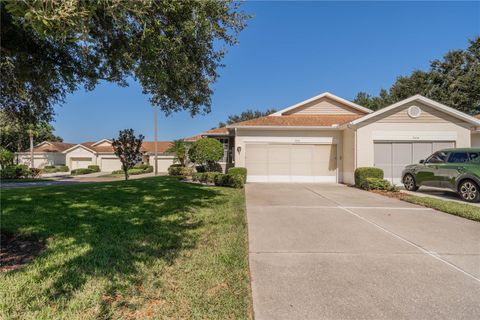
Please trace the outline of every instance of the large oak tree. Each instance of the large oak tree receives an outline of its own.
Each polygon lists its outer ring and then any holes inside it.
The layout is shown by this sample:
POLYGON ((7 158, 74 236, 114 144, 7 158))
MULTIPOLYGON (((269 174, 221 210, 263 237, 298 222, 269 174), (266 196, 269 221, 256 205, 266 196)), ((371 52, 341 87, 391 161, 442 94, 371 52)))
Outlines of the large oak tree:
POLYGON ((84 1, 25 0, 21 1, 1 1, 1 47, 0 70, 2 77, 0 85, 1 94, 0 103, 3 112, 24 122, 33 123, 52 120, 54 113, 53 106, 63 102, 66 95, 82 87, 91 91, 99 81, 106 80, 126 86, 128 77, 136 79, 142 86, 144 93, 166 113, 187 109, 192 115, 210 112, 211 85, 218 77, 217 71, 227 47, 236 43, 238 33, 244 28, 247 17, 234 1, 210 0, 201 1, 191 0, 174 1, 166 0, 140 0, 134 1, 112 0, 84 1))

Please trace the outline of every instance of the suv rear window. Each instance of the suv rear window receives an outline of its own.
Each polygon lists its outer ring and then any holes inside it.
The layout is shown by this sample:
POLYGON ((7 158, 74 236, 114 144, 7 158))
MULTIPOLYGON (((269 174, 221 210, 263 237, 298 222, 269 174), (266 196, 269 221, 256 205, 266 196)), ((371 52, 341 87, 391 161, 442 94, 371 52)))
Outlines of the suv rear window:
POLYGON ((454 152, 452 153, 451 153, 449 158, 448 161, 450 163, 465 163, 471 161, 467 152, 454 152))
POLYGON ((480 163, 480 153, 472 152, 470 154, 469 152, 469 157, 471 162, 478 163, 480 163))

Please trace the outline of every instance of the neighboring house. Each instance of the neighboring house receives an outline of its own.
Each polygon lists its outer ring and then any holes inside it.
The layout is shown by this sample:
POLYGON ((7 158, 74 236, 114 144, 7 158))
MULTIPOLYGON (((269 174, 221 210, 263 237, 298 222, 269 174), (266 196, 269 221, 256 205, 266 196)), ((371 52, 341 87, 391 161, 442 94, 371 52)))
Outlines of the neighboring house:
MULTIPOLYGON (((480 128, 476 128, 478 129, 472 132, 471 141, 471 146, 474 147, 480 147, 480 128)), ((480 114, 476 115, 475 114, 475 118, 480 119, 480 114)))
MULTIPOLYGON (((374 166, 384 169, 385 178, 399 184, 401 172, 405 165, 417 163, 438 149, 453 147, 470 147, 473 132, 480 127, 480 120, 454 109, 419 95, 411 97, 375 112, 329 93, 324 93, 267 116, 230 125, 221 133, 221 138, 229 141, 228 150, 232 150, 232 155, 227 157, 227 161, 236 166, 248 168, 248 182, 340 182, 350 184, 354 184, 354 172, 357 167, 374 166)), ((207 133, 205 135, 220 136, 218 132, 207 133)))
MULTIPOLYGON (((70 167, 71 170, 81 168, 86 168, 90 165, 99 165, 101 172, 111 172, 117 170, 121 170, 122 165, 118 157, 115 155, 111 140, 107 139, 103 139, 96 142, 86 142, 75 145, 64 151, 66 164, 70 167)), ((165 141, 158 141, 158 160, 159 172, 167 172, 168 167, 173 163, 173 156, 166 154, 166 150, 170 147, 171 142, 165 141)), ((154 165, 154 158, 155 146, 153 141, 144 141, 141 148, 142 156, 142 162, 154 165)))
MULTIPOLYGON (((34 158, 34 168, 44 168, 45 166, 60 165, 65 165, 65 156, 62 152, 75 145, 70 143, 44 141, 34 146, 33 150, 34 158)), ((26 150, 24 151, 16 153, 18 163, 28 165, 30 168, 31 162, 30 150, 26 150)))
MULTIPOLYGON (((157 150, 158 156, 157 158, 158 172, 163 173, 168 172, 168 167, 174 163, 174 156, 166 151, 171 147, 172 143, 171 141, 157 141, 157 150)), ((142 145, 143 158, 143 162, 154 166, 155 152, 155 141, 144 141, 142 145)))

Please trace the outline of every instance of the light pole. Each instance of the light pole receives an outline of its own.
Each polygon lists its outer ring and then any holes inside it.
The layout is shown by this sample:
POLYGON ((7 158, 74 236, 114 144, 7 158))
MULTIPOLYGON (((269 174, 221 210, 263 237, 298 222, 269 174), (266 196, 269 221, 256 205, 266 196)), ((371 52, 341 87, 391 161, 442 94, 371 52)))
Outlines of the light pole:
POLYGON ((154 172, 155 176, 159 175, 158 174, 158 148, 157 143, 158 145, 157 139, 158 141, 157 130, 157 104, 155 100, 154 105, 154 150, 155 154, 154 159, 155 157, 154 172))
POLYGON ((30 146, 30 159, 31 167, 33 170, 34 166, 34 161, 33 144, 33 130, 31 129, 29 129, 30 146))

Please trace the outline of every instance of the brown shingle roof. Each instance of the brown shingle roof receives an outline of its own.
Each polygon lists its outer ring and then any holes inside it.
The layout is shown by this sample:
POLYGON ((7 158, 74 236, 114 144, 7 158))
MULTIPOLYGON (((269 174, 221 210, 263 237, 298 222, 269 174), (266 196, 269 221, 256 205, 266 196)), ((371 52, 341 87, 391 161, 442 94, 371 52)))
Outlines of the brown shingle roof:
POLYGON ((185 138, 184 137, 184 141, 189 142, 194 142, 198 140, 202 139, 202 135, 196 135, 191 137, 185 138))
MULTIPOLYGON (((164 153, 172 146, 172 142, 170 141, 158 141, 157 143, 157 147, 158 153, 164 153)), ((153 141, 144 141, 142 147, 142 151, 146 152, 151 153, 155 152, 155 142, 153 141)))
POLYGON ((478 114, 474 116, 475 118, 480 119, 480 114, 478 114))
POLYGON ((322 126, 326 126, 339 125, 347 123, 358 118, 362 117, 362 115, 287 115, 283 116, 267 116, 245 121, 240 122, 232 124, 233 127, 252 126, 322 126))
MULTIPOLYGON (((75 144, 71 143, 55 142, 44 141, 47 143, 42 143, 41 145, 34 147, 33 151, 36 153, 53 152, 63 152, 63 151, 68 149, 75 145, 75 144)), ((29 152, 29 149, 22 151, 25 152, 29 152)))
POLYGON ((218 134, 216 135, 220 134, 222 135, 230 133, 226 127, 220 127, 222 128, 217 128, 209 130, 203 132, 202 135, 206 135, 211 134, 213 135, 218 134))

